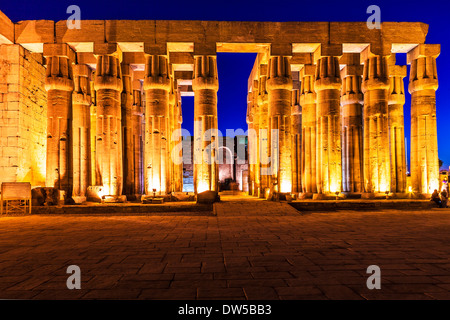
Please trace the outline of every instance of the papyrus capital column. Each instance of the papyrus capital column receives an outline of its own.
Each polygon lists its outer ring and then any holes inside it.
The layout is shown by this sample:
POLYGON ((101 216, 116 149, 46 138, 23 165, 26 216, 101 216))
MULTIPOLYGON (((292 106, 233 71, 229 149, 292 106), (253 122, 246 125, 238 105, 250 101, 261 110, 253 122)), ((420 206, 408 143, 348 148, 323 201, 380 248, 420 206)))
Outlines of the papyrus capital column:
POLYGON ((401 66, 393 64, 389 66, 389 73, 390 85, 388 107, 389 133, 390 145, 391 169, 391 188, 392 192, 404 193, 406 190, 406 164, 404 124, 404 115, 403 108, 405 101, 404 85, 403 80, 406 76, 407 71, 405 66, 401 66))
POLYGON ((302 108, 300 104, 300 89, 293 89, 292 92, 291 104, 292 102, 291 111, 291 133, 292 137, 291 146, 291 153, 292 185, 292 193, 298 193, 302 191, 301 188, 302 184, 301 181, 301 164, 302 142, 302 108))
POLYGON ((272 173, 272 187, 274 192, 288 193, 292 192, 291 157, 291 93, 293 86, 289 57, 285 56, 272 56, 269 60, 268 69, 267 88, 268 92, 269 118, 270 141, 272 173))
POLYGON ((339 62, 346 65, 341 71, 342 84, 341 99, 341 114, 342 136, 342 167, 343 191, 348 192, 364 192, 363 175, 363 94, 361 90, 361 84, 363 71, 363 67, 360 63, 360 58, 358 53, 345 53, 339 62))
POLYGON ((133 82, 133 100, 131 113, 132 113, 131 119, 132 123, 131 125, 132 139, 132 164, 134 176, 133 181, 133 189, 132 191, 137 197, 143 194, 144 190, 144 173, 143 169, 144 143, 144 134, 142 130, 142 126, 144 114, 144 108, 142 102, 142 89, 141 82, 135 79, 133 82))
POLYGON ((388 69, 388 57, 373 54, 367 49, 363 53, 361 59, 364 63, 364 69, 362 86, 362 90, 364 94, 364 178, 365 192, 369 194, 389 192, 391 188, 390 169, 390 160, 388 120, 388 97, 390 85, 388 69))
POLYGON ((257 157, 259 161, 260 190, 258 197, 265 197, 265 190, 270 187, 271 170, 270 169, 271 165, 269 159, 270 150, 269 149, 269 124, 268 103, 269 103, 267 87, 267 72, 268 68, 267 64, 261 64, 259 67, 259 74, 258 89, 256 99, 256 103, 258 106, 259 115, 258 120, 258 143, 259 151, 257 157))
POLYGON ((332 193, 341 191, 342 178, 341 153, 340 99, 341 81, 338 53, 343 49, 339 47, 335 55, 323 56, 318 59, 316 68, 315 79, 315 90, 317 94, 317 130, 318 134, 317 143, 317 188, 318 193, 332 193))
POLYGON ((73 67, 74 87, 72 98, 73 107, 72 108, 73 156, 73 198, 76 203, 81 203, 86 201, 86 192, 91 180, 90 176, 91 170, 91 157, 90 138, 91 132, 90 128, 91 84, 91 71, 87 65, 76 65, 73 67))
POLYGON ((218 144, 217 97, 217 93, 219 85, 216 61, 216 56, 201 55, 194 58, 194 76, 192 86, 195 95, 194 102, 194 189, 197 194, 207 190, 218 191, 218 165, 216 162, 216 155, 218 144))
POLYGON ((316 158, 317 154, 316 149, 317 136, 316 113, 316 93, 314 88, 315 78, 315 71, 316 67, 313 65, 305 65, 300 72, 301 85, 300 94, 300 104, 302 108, 302 154, 301 158, 302 164, 302 171, 301 175, 302 181, 302 193, 306 194, 317 193, 316 174, 316 168, 317 162, 316 158))
POLYGON ((122 193, 123 184, 122 141, 121 104, 121 94, 123 86, 121 73, 120 56, 115 47, 106 44, 104 45, 97 45, 94 50, 97 55, 97 67, 94 82, 94 86, 96 91, 97 113, 97 135, 96 162, 99 181, 103 186, 103 194, 119 197, 122 193))
POLYGON ((440 45, 430 44, 424 44, 416 47, 408 53, 408 62, 411 63, 409 89, 412 96, 411 101, 411 181, 412 191, 424 194, 429 194, 439 187, 439 167, 437 137, 436 112, 436 91, 438 87, 438 82, 436 60, 440 53, 440 45))
POLYGON ((169 168, 169 137, 169 92, 171 88, 171 83, 167 57, 163 55, 146 55, 146 62, 144 84, 144 89, 146 97, 146 103, 145 116, 146 120, 145 139, 145 164, 144 168, 145 174, 145 194, 152 195, 154 190, 159 194, 166 194, 169 190, 170 183, 168 174, 169 168))
POLYGON ((47 91, 47 149, 46 184, 47 187, 54 187, 64 191, 67 201, 72 195, 71 131, 72 109, 72 92, 74 88, 73 79, 72 64, 74 60, 74 53, 67 44, 44 44, 44 55, 47 60, 47 66, 45 82, 45 88, 47 91))

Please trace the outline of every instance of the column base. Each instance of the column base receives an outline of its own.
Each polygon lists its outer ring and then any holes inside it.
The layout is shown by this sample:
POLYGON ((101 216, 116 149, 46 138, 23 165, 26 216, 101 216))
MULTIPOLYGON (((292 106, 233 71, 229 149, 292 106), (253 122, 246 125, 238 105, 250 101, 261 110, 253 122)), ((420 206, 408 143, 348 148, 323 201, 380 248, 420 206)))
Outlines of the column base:
POLYGON ((126 196, 124 195, 119 196, 115 195, 103 195, 101 199, 102 199, 101 203, 125 203, 127 200, 126 196))
POLYGON ((87 198, 84 196, 72 196, 73 201, 74 199, 75 204, 82 204, 86 202, 87 198))
POLYGON ((309 193, 308 192, 304 193, 299 193, 298 198, 299 199, 301 200, 306 199, 312 199, 313 197, 313 193, 309 193))

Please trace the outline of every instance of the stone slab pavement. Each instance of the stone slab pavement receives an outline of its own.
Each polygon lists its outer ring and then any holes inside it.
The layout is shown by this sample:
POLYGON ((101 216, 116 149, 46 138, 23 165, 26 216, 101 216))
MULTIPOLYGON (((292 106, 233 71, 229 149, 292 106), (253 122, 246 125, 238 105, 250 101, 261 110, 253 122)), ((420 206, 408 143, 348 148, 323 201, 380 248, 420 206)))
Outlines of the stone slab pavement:
POLYGON ((287 204, 248 198, 223 197, 223 202, 215 204, 215 216, 192 212, 188 214, 116 215, 83 214, 71 215, 0 216, 0 299, 268 299, 450 299, 450 209, 433 209, 421 211, 393 210, 370 211, 298 212, 287 204), (365 284, 369 276, 366 272, 368 265, 378 265, 381 270, 381 290, 369 290, 365 284), (81 270, 81 290, 67 290, 66 281, 69 276, 66 272, 69 265, 78 265, 81 270))

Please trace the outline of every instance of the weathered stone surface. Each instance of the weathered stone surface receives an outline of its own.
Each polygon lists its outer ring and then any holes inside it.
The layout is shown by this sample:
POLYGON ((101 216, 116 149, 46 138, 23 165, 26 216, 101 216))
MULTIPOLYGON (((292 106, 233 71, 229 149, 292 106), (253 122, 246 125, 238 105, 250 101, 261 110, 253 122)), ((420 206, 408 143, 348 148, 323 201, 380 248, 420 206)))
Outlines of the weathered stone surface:
POLYGON ((54 188, 39 187, 37 188, 33 188, 32 191, 32 206, 51 206, 58 205, 59 203, 60 194, 58 189, 54 188))
POLYGON ((220 201, 220 197, 216 191, 212 191, 208 190, 197 194, 197 203, 202 204, 210 204, 215 202, 220 201))

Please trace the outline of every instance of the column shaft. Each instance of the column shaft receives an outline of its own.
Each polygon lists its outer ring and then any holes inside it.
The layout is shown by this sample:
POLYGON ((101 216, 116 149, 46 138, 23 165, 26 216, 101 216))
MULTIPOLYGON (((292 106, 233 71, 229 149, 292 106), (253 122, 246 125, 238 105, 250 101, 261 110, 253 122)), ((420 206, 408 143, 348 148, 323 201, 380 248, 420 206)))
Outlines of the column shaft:
POLYGON ((388 105, 389 85, 387 58, 379 56, 372 56, 365 61, 362 88, 364 95, 364 170, 365 192, 370 193, 378 193, 390 191, 390 158, 389 139, 388 116, 388 105))
POLYGON ((73 198, 76 203, 81 203, 85 201, 87 189, 91 182, 91 153, 90 146, 91 142, 90 121, 91 90, 90 77, 90 68, 86 65, 77 65, 73 67, 74 81, 73 103, 72 115, 73 119, 72 123, 73 151, 73 198))
POLYGON ((134 170, 133 187, 132 193, 133 193, 137 196, 142 195, 144 191, 144 177, 143 164, 144 134, 142 129, 143 117, 143 110, 142 99, 141 86, 139 80, 134 80, 133 95, 132 115, 131 119, 132 123, 131 127, 132 137, 132 162, 134 170))
POLYGON ((147 195, 152 195, 154 189, 159 194, 165 194, 170 191, 170 182, 168 174, 169 170, 169 145, 168 141, 169 137, 169 101, 170 81, 167 57, 159 55, 148 55, 146 58, 146 75, 144 81, 144 88, 146 96, 146 105, 145 116, 146 120, 145 143, 145 191, 147 195))
POLYGON ((292 192, 297 193, 302 192, 301 173, 301 169, 302 139, 302 109, 300 103, 300 90, 297 89, 292 91, 292 99, 291 120, 292 132, 291 130, 292 138, 292 155, 291 159, 292 163, 292 192))
POLYGON ((96 128, 97 132, 96 136, 97 140, 96 161, 98 176, 100 184, 103 185, 103 193, 106 195, 118 196, 122 195, 123 181, 122 156, 122 139, 121 102, 120 104, 122 87, 120 60, 115 55, 99 55, 97 59, 97 67, 95 77, 95 89, 97 92, 97 121, 96 128))
POLYGON ((71 139, 70 135, 71 131, 72 109, 72 92, 74 87, 73 83, 71 63, 67 57, 59 56, 51 56, 47 58, 48 64, 46 74, 46 80, 45 85, 47 92, 47 117, 48 121, 47 128, 47 149, 46 182, 46 187, 54 187, 65 191, 67 199, 71 197, 72 189, 72 182, 71 139))
POLYGON ((317 94, 317 164, 317 188, 318 193, 332 193, 341 191, 342 179, 341 152, 341 136, 340 113, 340 95, 341 83, 339 61, 337 57, 330 56, 326 56, 319 59, 317 63, 315 79, 315 90, 317 94))
POLYGON ((275 56, 270 58, 267 83, 269 106, 269 119, 271 154, 271 163, 274 170, 272 174, 272 192, 288 193, 292 192, 291 157, 291 92, 293 84, 292 79, 289 58, 282 56, 275 56))
POLYGON ((134 185, 135 173, 136 168, 133 162, 134 155, 133 146, 132 110, 134 101, 132 79, 133 76, 131 68, 129 64, 121 64, 123 88, 121 95, 121 118, 122 122, 121 127, 122 132, 123 172, 123 194, 127 196, 128 199, 134 199, 135 195, 134 185))
POLYGON ((259 167, 258 169, 260 177, 260 190, 259 197, 265 197, 265 189, 270 188, 271 172, 271 165, 269 159, 269 125, 268 102, 267 79, 267 65, 261 65, 260 68, 259 87, 257 99, 258 108, 259 112, 258 123, 259 130, 258 135, 258 152, 257 156, 259 161, 259 167))
POLYGON ((217 69, 215 56, 196 56, 194 63, 194 77, 192 86, 195 94, 194 109, 194 189, 197 194, 207 190, 218 191, 218 165, 216 162, 216 156, 218 141, 217 101, 218 81, 217 69))

